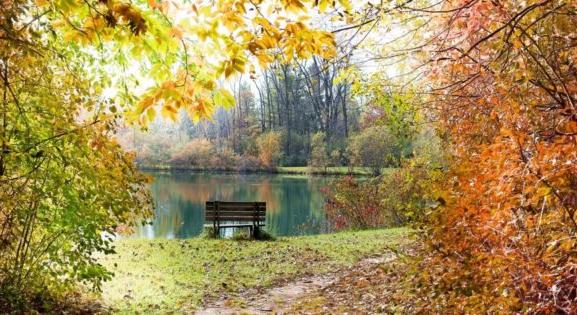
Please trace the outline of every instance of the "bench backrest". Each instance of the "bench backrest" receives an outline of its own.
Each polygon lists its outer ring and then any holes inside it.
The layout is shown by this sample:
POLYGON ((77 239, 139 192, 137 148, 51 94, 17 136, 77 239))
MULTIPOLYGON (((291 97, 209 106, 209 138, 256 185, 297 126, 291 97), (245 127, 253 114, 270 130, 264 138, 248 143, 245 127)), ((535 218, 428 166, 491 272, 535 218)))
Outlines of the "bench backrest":
POLYGON ((208 221, 265 221, 266 215, 266 202, 234 202, 212 201, 207 201, 205 211, 205 220, 208 221))

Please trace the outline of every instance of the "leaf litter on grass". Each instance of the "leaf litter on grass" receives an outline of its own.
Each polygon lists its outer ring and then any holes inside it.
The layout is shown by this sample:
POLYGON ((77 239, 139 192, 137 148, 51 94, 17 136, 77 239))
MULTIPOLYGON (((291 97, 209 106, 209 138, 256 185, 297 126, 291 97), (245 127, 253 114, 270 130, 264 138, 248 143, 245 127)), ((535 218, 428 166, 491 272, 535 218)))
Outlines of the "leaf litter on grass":
POLYGON ((115 277, 103 287, 103 303, 110 306, 118 312, 150 312, 154 313, 177 312, 190 312, 200 307, 207 301, 216 299, 223 293, 236 295, 251 288, 264 288, 306 275, 320 274, 353 264, 364 257, 381 252, 388 246, 394 246, 406 242, 410 231, 403 228, 395 229, 340 233, 324 235, 282 238, 272 242, 263 242, 195 239, 177 240, 160 240, 128 239, 117 242, 117 254, 100 258, 100 262, 115 273, 115 277))

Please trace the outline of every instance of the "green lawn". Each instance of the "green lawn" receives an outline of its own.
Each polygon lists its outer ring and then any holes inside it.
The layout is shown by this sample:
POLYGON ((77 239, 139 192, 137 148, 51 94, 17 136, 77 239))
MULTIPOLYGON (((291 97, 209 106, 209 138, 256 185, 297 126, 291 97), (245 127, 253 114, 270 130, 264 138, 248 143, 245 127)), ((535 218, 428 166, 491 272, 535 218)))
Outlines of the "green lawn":
POLYGON ((100 258, 101 262, 115 273, 115 277, 104 285, 102 297, 106 305, 113 307, 115 312, 124 313, 165 313, 170 312, 181 313, 190 312, 202 305, 203 298, 212 297, 223 291, 238 292, 245 288, 260 286, 269 286, 278 282, 308 273, 321 273, 336 268, 350 265, 364 257, 385 252, 387 246, 395 246, 408 241, 409 230, 404 228, 378 230, 285 238, 268 242, 221 240, 211 240, 199 238, 183 240, 141 240, 129 239, 117 241, 117 254, 100 258))
MULTIPOLYGON (((305 167, 277 167, 277 173, 294 174, 311 174, 338 175, 348 175, 350 171, 352 171, 352 175, 371 175, 373 171, 369 168, 363 167, 354 167, 350 170, 349 167, 327 167, 326 170, 323 168, 319 168, 312 171, 309 167, 303 166, 305 167)), ((381 171, 385 174, 391 170, 386 168, 381 171)))

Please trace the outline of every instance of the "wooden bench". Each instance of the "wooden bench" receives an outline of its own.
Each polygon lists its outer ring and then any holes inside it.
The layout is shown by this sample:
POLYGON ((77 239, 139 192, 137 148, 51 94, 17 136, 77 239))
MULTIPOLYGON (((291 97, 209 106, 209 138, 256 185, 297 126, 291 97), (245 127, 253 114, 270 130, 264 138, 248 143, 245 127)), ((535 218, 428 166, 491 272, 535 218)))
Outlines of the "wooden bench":
POLYGON ((256 230, 265 225, 266 213, 266 202, 235 202, 213 201, 207 201, 205 211, 205 222, 212 222, 216 236, 220 234, 220 228, 249 227, 251 236, 253 237, 256 230))

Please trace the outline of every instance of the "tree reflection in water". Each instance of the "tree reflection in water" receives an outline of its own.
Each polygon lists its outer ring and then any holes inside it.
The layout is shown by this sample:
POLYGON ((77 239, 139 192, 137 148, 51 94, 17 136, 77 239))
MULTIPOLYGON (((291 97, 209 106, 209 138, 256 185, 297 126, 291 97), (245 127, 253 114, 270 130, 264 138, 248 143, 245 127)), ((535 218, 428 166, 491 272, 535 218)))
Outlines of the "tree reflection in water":
POLYGON ((137 229, 134 237, 157 238, 187 238, 199 235, 202 231, 204 220, 204 203, 209 200, 236 201, 265 201, 267 205, 267 217, 266 221, 267 229, 277 236, 284 236, 306 234, 316 234, 326 230, 323 209, 324 199, 320 189, 330 184, 331 178, 284 175, 260 174, 220 174, 176 172, 149 172, 154 179, 151 188, 155 204, 155 217, 152 225, 143 226, 137 229))

